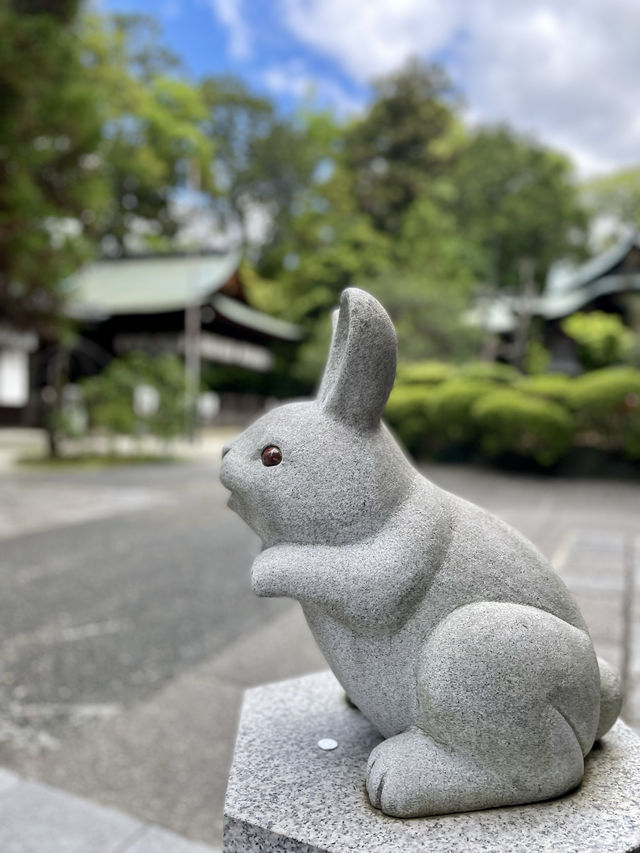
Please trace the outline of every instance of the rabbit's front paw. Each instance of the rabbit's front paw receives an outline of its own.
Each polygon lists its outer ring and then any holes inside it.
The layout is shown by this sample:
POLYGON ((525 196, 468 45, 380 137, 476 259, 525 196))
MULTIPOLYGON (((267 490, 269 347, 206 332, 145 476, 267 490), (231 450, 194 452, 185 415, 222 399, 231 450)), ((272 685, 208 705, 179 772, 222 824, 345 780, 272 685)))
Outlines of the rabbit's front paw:
POLYGON ((282 545, 276 545, 265 549, 257 556, 252 565, 251 573, 252 587, 255 595, 266 597, 280 596, 288 594, 286 588, 287 567, 288 562, 286 558, 287 548, 282 545))

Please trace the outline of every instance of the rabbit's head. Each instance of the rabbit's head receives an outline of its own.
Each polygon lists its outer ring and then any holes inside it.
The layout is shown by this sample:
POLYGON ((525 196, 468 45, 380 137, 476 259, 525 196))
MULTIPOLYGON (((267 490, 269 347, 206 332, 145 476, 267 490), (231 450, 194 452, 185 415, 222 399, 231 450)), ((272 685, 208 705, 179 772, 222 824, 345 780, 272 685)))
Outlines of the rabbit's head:
POLYGON ((397 345, 393 324, 381 305, 368 293, 351 287, 343 292, 326 369, 315 401, 288 404, 272 410, 249 427, 223 451, 221 481, 232 493, 228 504, 258 533, 266 547, 285 542, 339 544, 367 537, 380 528, 408 493, 415 474, 380 419, 394 381, 397 345))

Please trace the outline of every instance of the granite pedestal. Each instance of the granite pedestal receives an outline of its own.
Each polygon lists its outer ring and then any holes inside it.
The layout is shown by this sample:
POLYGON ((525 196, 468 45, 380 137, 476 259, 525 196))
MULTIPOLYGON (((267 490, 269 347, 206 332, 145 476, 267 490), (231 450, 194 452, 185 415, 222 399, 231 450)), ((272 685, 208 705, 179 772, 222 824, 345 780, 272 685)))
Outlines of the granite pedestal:
POLYGON ((617 853, 640 850, 640 737, 620 720, 586 759, 584 780, 579 788, 559 799, 536 804, 435 817, 404 820, 387 817, 370 806, 363 786, 368 753, 382 739, 360 712, 347 704, 340 686, 331 673, 326 672, 251 689, 245 696, 225 805, 224 849, 227 853, 280 851, 348 853, 389 853, 421 851, 553 851, 557 853, 580 853, 602 851, 617 853), (317 745, 323 738, 337 741, 337 748, 325 751, 317 745))

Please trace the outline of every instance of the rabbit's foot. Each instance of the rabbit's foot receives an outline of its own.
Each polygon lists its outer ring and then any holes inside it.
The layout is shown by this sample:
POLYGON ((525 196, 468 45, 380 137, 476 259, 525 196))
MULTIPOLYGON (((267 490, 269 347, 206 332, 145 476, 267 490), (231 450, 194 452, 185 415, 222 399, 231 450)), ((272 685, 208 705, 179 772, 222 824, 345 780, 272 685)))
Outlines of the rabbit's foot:
MULTIPOLYGON (((438 779, 443 777, 443 768, 446 758, 441 747, 418 728, 412 729, 381 742, 369 755, 367 775, 367 791, 371 804, 386 814, 397 817, 415 817, 442 813, 442 792, 437 790, 438 779)), ((456 809, 445 807, 444 811, 452 811, 456 809)))
MULTIPOLYGON (((480 758, 439 743, 417 727, 383 741, 370 753, 366 786, 371 804, 388 815, 401 818, 430 816, 538 801, 560 795, 580 784, 583 771, 583 762, 579 746, 571 728, 558 712, 554 712, 555 744, 561 759, 553 763, 551 754, 544 772, 526 755, 502 753, 493 761, 487 756, 480 758)), ((544 756, 546 745, 542 742, 536 760, 544 756)))

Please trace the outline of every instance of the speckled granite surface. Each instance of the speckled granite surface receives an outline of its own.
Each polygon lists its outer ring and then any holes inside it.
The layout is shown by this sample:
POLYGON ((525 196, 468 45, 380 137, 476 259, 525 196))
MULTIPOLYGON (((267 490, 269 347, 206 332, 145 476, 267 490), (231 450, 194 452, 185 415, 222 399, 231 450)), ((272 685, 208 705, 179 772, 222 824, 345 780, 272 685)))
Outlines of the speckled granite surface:
POLYGON ((381 418, 395 379, 397 340, 391 317, 371 294, 352 286, 342 293, 327 363, 315 401, 297 401, 271 409, 224 447, 219 477, 230 493, 229 504, 260 538, 263 546, 251 565, 252 588, 259 597, 290 597, 300 602, 311 631, 328 664, 351 699, 386 740, 374 747, 364 771, 369 802, 388 816, 414 818, 540 802, 572 790, 582 780, 585 756, 598 735, 609 731, 623 704, 620 677, 605 660, 598 660, 577 603, 545 557, 517 531, 488 511, 439 488, 415 469, 381 418))
POLYGON ((225 853, 281 851, 348 853, 396 853, 400 851, 490 851, 576 853, 624 853, 640 848, 640 737, 620 721, 587 758, 584 782, 575 792, 551 802, 438 817, 403 820, 386 817, 368 804, 363 782, 368 753, 381 739, 359 712, 346 704, 342 690, 331 673, 321 673, 248 690, 245 698, 225 806, 225 853), (335 738, 339 748, 325 752, 316 745, 322 737, 335 738))

